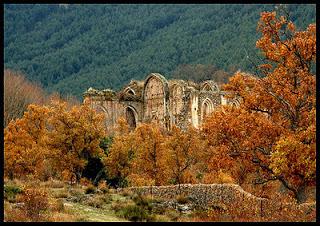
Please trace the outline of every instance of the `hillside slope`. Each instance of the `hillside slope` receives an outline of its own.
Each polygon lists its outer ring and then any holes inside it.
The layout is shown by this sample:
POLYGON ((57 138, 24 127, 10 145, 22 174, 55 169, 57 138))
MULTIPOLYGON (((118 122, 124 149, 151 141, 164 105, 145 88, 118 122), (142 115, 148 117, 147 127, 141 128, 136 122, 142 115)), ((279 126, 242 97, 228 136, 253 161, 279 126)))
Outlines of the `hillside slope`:
MULTIPOLYGON (((233 72, 238 69, 251 71, 251 63, 244 57, 248 54, 253 57, 256 53, 255 43, 259 36, 256 30, 260 12, 273 10, 275 5, 235 4, 229 5, 217 4, 205 5, 173 4, 169 5, 161 4, 115 5, 91 4, 83 5, 73 4, 65 6, 40 4, 25 5, 5 4, 4 9, 4 48, 5 54, 4 58, 5 68, 10 68, 24 72, 29 79, 40 82, 49 91, 57 91, 63 94, 72 94, 78 97, 89 87, 118 89, 132 79, 143 79, 149 72, 158 72, 169 78, 180 65, 193 64, 213 65, 217 68, 229 72, 233 72)), ((316 5, 288 5, 288 10, 300 29, 304 29, 310 23, 315 22, 316 14, 316 5)))

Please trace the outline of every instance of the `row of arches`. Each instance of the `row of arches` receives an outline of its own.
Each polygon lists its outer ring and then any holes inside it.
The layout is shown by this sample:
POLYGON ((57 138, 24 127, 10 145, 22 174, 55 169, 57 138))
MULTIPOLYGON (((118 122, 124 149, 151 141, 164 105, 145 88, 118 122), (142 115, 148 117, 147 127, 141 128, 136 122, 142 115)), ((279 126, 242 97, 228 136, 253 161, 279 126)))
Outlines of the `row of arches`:
MULTIPOLYGON (((124 115, 130 127, 135 128, 139 120, 148 121, 155 121, 163 123, 167 123, 167 116, 178 119, 183 114, 185 114, 183 110, 185 107, 189 107, 192 114, 192 124, 197 127, 198 125, 198 120, 203 121, 210 113, 214 111, 214 104, 210 98, 206 98, 198 104, 199 97, 196 95, 196 102, 190 105, 186 105, 184 98, 185 92, 188 85, 185 81, 179 80, 170 81, 170 87, 167 80, 161 75, 156 73, 151 73, 146 79, 142 88, 141 86, 142 94, 134 88, 129 86, 124 89, 124 93, 126 93, 134 96, 141 95, 143 113, 140 117, 136 108, 131 105, 129 106, 124 106, 124 115)), ((212 81, 206 81, 200 84, 200 92, 220 92, 218 85, 212 81)), ((99 110, 104 112, 108 118, 108 110, 100 106, 99 110)), ((171 122, 175 124, 175 121, 171 122)))
MULTIPOLYGON (((145 121, 151 121, 164 122, 166 115, 170 113, 173 119, 173 124, 182 112, 185 104, 183 100, 186 85, 188 84, 184 81, 176 81, 170 84, 170 90, 167 80, 161 75, 156 73, 152 73, 146 78, 143 89, 143 116, 145 121)), ((136 110, 131 106, 125 108, 125 115, 128 123, 130 127, 136 127, 138 119, 138 115, 136 110)), ((200 107, 201 113, 201 121, 213 111, 214 107, 212 101, 207 97, 202 103, 200 107)), ((219 90, 217 84, 212 81, 207 81, 202 83, 200 87, 202 91, 218 92, 219 90)), ((132 95, 136 95, 135 91, 131 87, 127 87, 124 91, 125 92, 132 95)))

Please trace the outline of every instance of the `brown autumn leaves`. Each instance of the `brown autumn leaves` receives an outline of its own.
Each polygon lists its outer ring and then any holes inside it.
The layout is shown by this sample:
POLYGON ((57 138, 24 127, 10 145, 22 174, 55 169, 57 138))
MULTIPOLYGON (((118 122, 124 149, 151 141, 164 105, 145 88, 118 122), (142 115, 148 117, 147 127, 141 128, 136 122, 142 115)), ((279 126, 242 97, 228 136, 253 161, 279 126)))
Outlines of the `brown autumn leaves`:
POLYGON ((262 35, 255 45, 263 52, 264 62, 258 67, 263 76, 255 76, 243 73, 236 73, 223 88, 230 93, 230 97, 237 96, 241 97, 241 104, 239 108, 223 106, 217 109, 208 117, 200 131, 190 127, 186 132, 176 128, 169 132, 162 131, 157 125, 143 124, 131 132, 125 122, 120 120, 118 128, 108 153, 103 153, 99 146, 100 140, 107 135, 103 123, 103 116, 96 113, 86 104, 68 109, 65 103, 55 102, 48 106, 30 105, 22 118, 10 122, 5 129, 5 176, 20 177, 28 174, 67 177, 73 174, 79 179, 89 156, 99 156, 105 164, 110 177, 126 178, 130 185, 158 185, 188 183, 213 183, 223 173, 240 185, 247 180, 248 175, 254 175, 253 184, 262 184, 277 180, 290 190, 297 200, 301 200, 301 195, 306 187, 316 183, 316 152, 315 145, 316 123, 316 78, 311 68, 316 61, 316 25, 311 23, 305 31, 298 31, 292 22, 283 16, 277 16, 275 12, 263 12, 257 26, 262 35))

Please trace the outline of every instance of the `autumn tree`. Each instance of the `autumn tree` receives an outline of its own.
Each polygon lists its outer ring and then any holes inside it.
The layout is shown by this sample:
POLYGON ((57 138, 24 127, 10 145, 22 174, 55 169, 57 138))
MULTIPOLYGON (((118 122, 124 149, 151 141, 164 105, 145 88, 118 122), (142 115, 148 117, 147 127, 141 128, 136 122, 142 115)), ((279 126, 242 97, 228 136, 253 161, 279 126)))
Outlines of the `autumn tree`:
POLYGON ((108 155, 103 159, 103 163, 105 164, 108 177, 115 179, 119 181, 119 186, 125 186, 127 183, 127 176, 131 173, 132 161, 134 157, 135 151, 135 147, 133 141, 133 135, 129 128, 128 124, 124 118, 120 118, 118 121, 114 136, 113 141, 109 149, 108 155))
POLYGON ((48 106, 30 105, 22 118, 10 122, 5 131, 4 144, 5 142, 5 175, 12 177, 22 177, 31 174, 41 179, 46 179, 39 176, 61 176, 62 171, 75 175, 77 180, 79 180, 83 169, 87 163, 88 157, 93 156, 98 156, 102 157, 102 151, 99 146, 101 138, 105 136, 105 130, 103 126, 103 115, 97 113, 87 105, 75 106, 70 109, 66 108, 67 103, 63 102, 53 102, 48 106))
POLYGON ((165 150, 163 145, 164 141, 164 136, 163 132, 158 125, 154 123, 148 124, 142 124, 136 128, 133 134, 133 143, 135 146, 135 157, 132 163, 132 178, 142 178, 145 180, 150 182, 150 185, 154 185, 158 186, 166 183, 168 177, 164 174, 165 172, 164 166, 165 168, 164 160, 165 162, 164 154, 165 150))
MULTIPOLYGON (((166 150, 164 155, 165 157, 165 162, 170 172, 170 176, 173 180, 175 184, 176 182, 180 188, 180 183, 193 182, 195 181, 188 181, 186 173, 191 171, 192 167, 194 171, 196 171, 195 165, 203 160, 202 158, 205 151, 206 144, 204 140, 202 140, 200 136, 199 131, 194 128, 190 127, 185 131, 182 130, 175 126, 174 126, 170 132, 169 136, 166 138, 165 145, 166 150)), ((192 173, 194 178, 197 176, 195 172, 192 173)))
POLYGON ((6 69, 4 72, 4 128, 8 125, 10 121, 22 117, 27 108, 29 104, 42 104, 45 102, 46 94, 38 84, 28 81, 22 73, 6 69))
POLYGON ((305 31, 298 31, 290 20, 285 16, 279 16, 274 12, 262 12, 258 25, 258 29, 262 34, 261 38, 257 41, 256 46, 261 49, 264 57, 264 63, 259 66, 260 74, 256 76, 243 73, 237 73, 224 88, 229 94, 229 98, 240 97, 242 101, 239 109, 228 108, 215 112, 207 121, 204 126, 204 131, 211 143, 224 153, 227 159, 226 163, 238 158, 244 161, 246 167, 258 170, 261 177, 255 183, 265 183, 272 180, 278 180, 288 189, 293 192, 294 196, 299 202, 304 201, 304 192, 306 186, 315 184, 316 167, 315 150, 315 117, 316 113, 315 82, 315 76, 311 69, 316 60, 316 25, 311 23, 305 31))
POLYGON ((50 110, 46 107, 42 107, 35 105, 29 105, 27 113, 26 111, 22 118, 10 121, 9 125, 4 129, 4 171, 5 175, 12 179, 17 177, 22 178, 25 176, 30 174, 39 175, 44 167, 46 159, 49 155, 49 152, 46 146, 47 136, 47 118, 50 110))
POLYGON ((104 116, 95 112, 87 103, 79 106, 74 106, 70 109, 67 109, 67 102, 53 101, 52 105, 50 108, 50 116, 48 120, 50 127, 48 133, 48 147, 55 152, 59 160, 57 163, 58 168, 66 171, 75 176, 78 182, 82 176, 82 172, 90 157, 103 157, 103 151, 100 147, 100 141, 105 135, 105 129, 103 125, 104 116))

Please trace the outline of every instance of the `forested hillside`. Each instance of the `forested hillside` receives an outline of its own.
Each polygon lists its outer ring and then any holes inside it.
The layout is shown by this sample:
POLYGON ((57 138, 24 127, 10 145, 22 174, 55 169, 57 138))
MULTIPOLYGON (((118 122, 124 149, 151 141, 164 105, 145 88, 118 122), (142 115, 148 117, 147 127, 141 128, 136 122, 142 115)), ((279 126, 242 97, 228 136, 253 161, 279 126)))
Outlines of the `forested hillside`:
MULTIPOLYGON (((274 10, 275 5, 235 4, 230 5, 214 4, 210 5, 156 4, 149 4, 131 5, 127 4, 115 5, 89 4, 83 5, 73 4, 62 6, 57 4, 43 5, 34 4, 30 5, 22 5, 6 4, 4 8, 4 60, 5 68, 22 71, 30 80, 40 82, 46 90, 75 95, 80 98, 82 93, 89 87, 118 89, 132 79, 142 79, 151 72, 158 72, 169 78, 174 77, 187 78, 197 80, 197 67, 203 71, 207 68, 218 71, 217 76, 220 81, 223 74, 227 75, 239 69, 247 71, 252 71, 252 65, 246 56, 254 57, 258 52, 254 47, 259 35, 256 29, 258 20, 261 12, 274 10), (191 71, 195 71, 185 76, 185 70, 191 71)), ((316 5, 287 5, 287 9, 294 23, 301 29, 305 29, 308 24, 315 22, 316 16, 316 5)))

